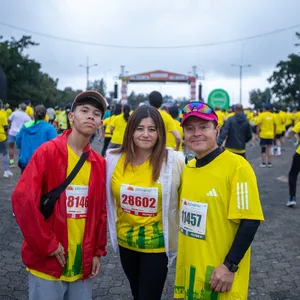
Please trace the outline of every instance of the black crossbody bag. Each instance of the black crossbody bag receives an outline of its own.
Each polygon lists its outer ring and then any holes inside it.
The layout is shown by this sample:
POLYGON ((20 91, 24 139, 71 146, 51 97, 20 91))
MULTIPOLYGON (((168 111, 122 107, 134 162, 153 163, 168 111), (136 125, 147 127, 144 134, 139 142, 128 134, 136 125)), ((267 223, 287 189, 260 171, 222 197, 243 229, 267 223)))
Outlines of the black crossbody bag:
POLYGON ((44 217, 45 221, 46 220, 52 215, 56 201, 58 200, 61 194, 67 187, 72 181, 78 173, 82 167, 88 156, 88 152, 84 152, 77 163, 74 168, 64 182, 60 185, 41 197, 40 202, 40 211, 44 217))

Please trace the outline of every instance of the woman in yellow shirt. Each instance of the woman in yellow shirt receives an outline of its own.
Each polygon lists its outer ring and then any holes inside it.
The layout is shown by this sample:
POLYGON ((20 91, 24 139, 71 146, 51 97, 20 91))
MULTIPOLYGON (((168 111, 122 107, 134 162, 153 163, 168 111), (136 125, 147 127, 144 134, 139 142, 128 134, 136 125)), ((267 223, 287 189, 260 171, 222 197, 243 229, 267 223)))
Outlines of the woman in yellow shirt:
POLYGON ((120 149, 108 150, 107 155, 107 205, 110 236, 115 253, 119 250, 122 266, 129 281, 134 299, 153 300, 161 299, 168 268, 176 256, 178 228, 178 192, 181 180, 181 174, 184 164, 183 154, 170 149, 166 149, 166 132, 163 120, 158 110, 151 106, 143 105, 135 110, 128 122, 124 137, 124 141, 120 149))
POLYGON ((124 112, 118 116, 114 118, 110 125, 110 129, 112 137, 110 143, 108 147, 108 149, 113 149, 118 148, 122 145, 125 131, 130 114, 130 108, 128 105, 124 105, 122 111, 124 112))
POLYGON ((111 125, 116 116, 120 115, 122 111, 122 109, 121 104, 118 103, 111 111, 111 116, 107 118, 103 121, 103 128, 104 142, 101 154, 102 154, 103 157, 105 157, 106 152, 112 137, 111 130, 111 125))

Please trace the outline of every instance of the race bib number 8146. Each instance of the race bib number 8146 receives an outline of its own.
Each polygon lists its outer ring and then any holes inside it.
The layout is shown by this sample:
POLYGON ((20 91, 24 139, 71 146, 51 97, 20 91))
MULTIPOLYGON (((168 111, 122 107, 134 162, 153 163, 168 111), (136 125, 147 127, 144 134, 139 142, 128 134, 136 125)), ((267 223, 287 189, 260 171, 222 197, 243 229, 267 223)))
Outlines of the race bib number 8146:
POLYGON ((67 217, 70 218, 86 218, 87 216, 88 202, 88 186, 70 185, 69 185, 66 190, 66 199, 67 217))

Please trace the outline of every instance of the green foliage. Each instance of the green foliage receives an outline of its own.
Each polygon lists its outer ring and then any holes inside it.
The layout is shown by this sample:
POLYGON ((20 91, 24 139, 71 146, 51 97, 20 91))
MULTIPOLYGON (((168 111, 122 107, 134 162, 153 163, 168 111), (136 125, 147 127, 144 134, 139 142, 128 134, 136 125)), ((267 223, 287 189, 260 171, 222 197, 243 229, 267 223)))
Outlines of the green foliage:
POLYGON ((254 105, 255 110, 256 109, 261 108, 263 104, 270 104, 271 102, 272 95, 271 90, 272 89, 268 88, 263 91, 262 91, 259 89, 250 91, 249 96, 249 100, 250 104, 254 105))
POLYGON ((90 84, 89 88, 87 89, 91 89, 97 91, 104 96, 106 95, 106 83, 105 83, 103 78, 99 79, 101 80, 96 80, 90 84))
MULTIPOLYGON (((284 105, 288 105, 295 106, 300 104, 300 55, 294 54, 290 54, 287 60, 281 61, 276 65, 276 69, 273 73, 268 80, 272 85, 271 89, 277 100, 280 104, 284 105)), ((296 32, 296 36, 300 41, 300 34, 296 32)), ((296 42, 295 46, 300 46, 300 44, 296 42)))
POLYGON ((33 104, 44 103, 47 107, 53 100, 57 91, 57 80, 52 79, 49 75, 40 71, 41 65, 24 53, 24 50, 32 46, 38 46, 38 44, 32 41, 30 36, 23 36, 20 40, 16 40, 13 38, 10 40, 2 41, 3 37, 0 37, 0 63, 7 77, 7 100, 14 106, 30 98, 33 104))

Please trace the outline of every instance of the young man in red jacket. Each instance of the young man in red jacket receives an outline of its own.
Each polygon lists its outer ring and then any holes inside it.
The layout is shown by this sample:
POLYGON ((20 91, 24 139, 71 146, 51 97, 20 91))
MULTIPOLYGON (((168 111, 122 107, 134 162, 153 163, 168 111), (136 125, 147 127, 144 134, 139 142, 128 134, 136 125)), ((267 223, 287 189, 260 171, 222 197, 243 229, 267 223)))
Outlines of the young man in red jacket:
POLYGON ((100 256, 106 255, 106 203, 105 177, 106 169, 105 160, 97 153, 90 148, 89 139, 102 124, 102 118, 107 106, 106 101, 101 94, 95 91, 86 91, 76 96, 69 117, 73 130, 67 130, 60 136, 40 146, 35 152, 20 179, 12 196, 13 209, 24 238, 22 249, 22 259, 29 272, 29 299, 58 300, 91 299, 92 295, 93 278, 98 275, 100 268, 100 256), (47 193, 61 184, 72 171, 83 152, 88 152, 88 156, 79 172, 56 202, 52 214, 46 221, 40 211, 40 198, 47 193))

